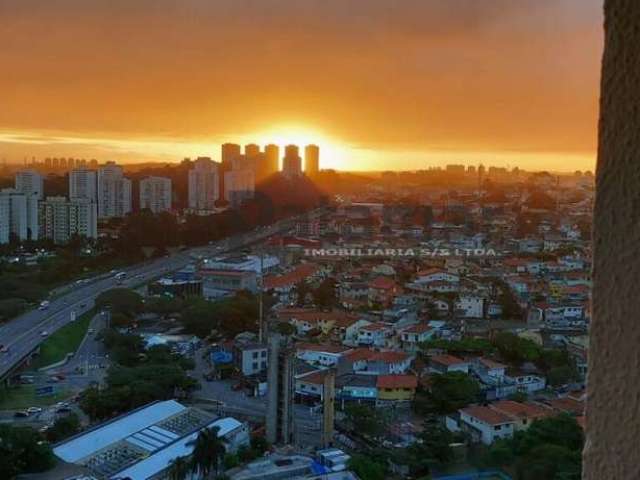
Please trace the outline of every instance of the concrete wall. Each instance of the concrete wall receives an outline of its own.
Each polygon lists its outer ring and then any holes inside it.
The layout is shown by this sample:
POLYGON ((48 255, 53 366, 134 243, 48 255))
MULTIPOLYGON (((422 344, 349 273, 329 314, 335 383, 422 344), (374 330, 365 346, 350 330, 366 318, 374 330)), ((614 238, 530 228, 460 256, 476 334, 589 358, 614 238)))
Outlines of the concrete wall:
POLYGON ((640 415, 640 297, 638 291, 640 284, 640 0, 605 0, 605 49, 602 69, 598 157, 594 227, 593 318, 590 341, 587 414, 587 442, 584 454, 584 479, 591 480, 640 478, 640 428, 638 422, 640 415))

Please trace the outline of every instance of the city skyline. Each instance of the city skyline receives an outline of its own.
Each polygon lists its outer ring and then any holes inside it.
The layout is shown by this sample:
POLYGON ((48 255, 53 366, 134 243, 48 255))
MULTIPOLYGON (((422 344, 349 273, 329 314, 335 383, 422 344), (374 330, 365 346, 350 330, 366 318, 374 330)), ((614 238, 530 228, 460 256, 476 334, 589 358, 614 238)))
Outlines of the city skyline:
POLYGON ((413 170, 446 163, 509 165, 532 170, 593 170, 595 156, 598 71, 602 43, 600 2, 596 0, 523 3, 496 0, 479 3, 466 0, 407 2, 398 10, 381 0, 371 1, 365 11, 355 2, 216 2, 140 2, 133 7, 124 2, 82 2, 67 0, 53 6, 41 1, 37 10, 21 4, 1 7, 5 20, 0 39, 6 47, 0 57, 10 74, 0 80, 0 91, 11 92, 0 115, 0 157, 16 163, 30 156, 86 157, 125 163, 147 161, 179 161, 184 157, 212 155, 225 140, 237 143, 318 144, 322 151, 323 167, 344 170, 413 170))

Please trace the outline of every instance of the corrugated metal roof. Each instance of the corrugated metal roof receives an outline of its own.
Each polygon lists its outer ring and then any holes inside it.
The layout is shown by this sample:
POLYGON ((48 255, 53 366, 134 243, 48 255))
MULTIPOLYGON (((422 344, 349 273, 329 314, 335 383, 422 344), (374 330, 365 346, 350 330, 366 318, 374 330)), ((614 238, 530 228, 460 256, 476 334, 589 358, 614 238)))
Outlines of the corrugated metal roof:
POLYGON ((55 455, 67 462, 76 463, 82 459, 112 444, 180 412, 188 408, 173 400, 154 403, 126 415, 121 416, 94 429, 73 438, 56 446, 53 451, 55 455))
MULTIPOLYGON (((194 447, 192 443, 198 438, 199 431, 197 431, 173 443, 126 469, 112 476, 111 479, 124 478, 129 478, 132 480, 145 480, 162 471, 169 467, 172 461, 179 457, 191 455, 194 447)), ((205 428, 219 427, 218 436, 223 436, 241 426, 243 424, 232 417, 217 420, 208 424, 205 428)))

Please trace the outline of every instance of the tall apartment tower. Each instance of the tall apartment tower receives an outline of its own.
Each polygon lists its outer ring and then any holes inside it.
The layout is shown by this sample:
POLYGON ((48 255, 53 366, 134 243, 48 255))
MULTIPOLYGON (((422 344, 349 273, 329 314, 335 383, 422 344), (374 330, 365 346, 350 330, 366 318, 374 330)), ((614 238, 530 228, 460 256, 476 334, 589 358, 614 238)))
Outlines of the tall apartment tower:
POLYGON ((26 195, 35 195, 39 201, 44 197, 43 182, 43 178, 41 174, 34 170, 23 170, 17 172, 15 176, 15 190, 26 195))
POLYGON ((172 184, 171 179, 163 177, 151 176, 140 181, 140 209, 148 209, 155 213, 171 210, 172 200, 172 184))
POLYGON ((188 205, 191 210, 212 211, 215 207, 215 203, 219 197, 219 164, 213 161, 208 157, 199 157, 194 161, 194 165, 188 174, 188 205))
POLYGON ((231 207, 236 208, 244 201, 254 197, 256 177, 256 163, 259 158, 255 156, 249 157, 245 155, 240 155, 233 159, 231 165, 231 170, 224 173, 224 199, 229 202, 231 207))
POLYGON ((222 166, 223 170, 230 169, 233 160, 241 155, 241 146, 237 144, 230 143, 226 143, 221 146, 221 156, 222 166))
POLYGON ((286 337, 273 332, 269 338, 268 361, 268 399, 266 425, 266 439, 273 444, 294 444, 294 382, 295 360, 294 350, 286 337))
POLYGON ((305 175, 312 177, 317 175, 319 171, 319 146, 311 144, 305 147, 305 175))
POLYGON ((244 155, 249 158, 250 158, 258 156, 261 152, 260 153, 260 148, 258 145, 254 144, 246 144, 244 148, 244 155))
POLYGON ((124 176, 122 167, 118 166, 113 162, 107 162, 106 165, 98 169, 97 180, 98 190, 97 194, 98 200, 98 218, 122 217, 130 213, 132 208, 131 187, 131 181, 124 176))
POLYGON ((38 219, 41 238, 51 239, 55 244, 65 244, 75 235, 88 238, 97 238, 97 204, 86 198, 77 198, 69 200, 64 197, 49 197, 39 203, 38 219))
POLYGON ((72 170, 69 175, 69 199, 87 199, 97 204, 97 175, 95 171, 81 168, 72 170))
POLYGON ((267 172, 267 176, 271 175, 279 171, 280 156, 279 155, 279 147, 274 144, 270 144, 265 147, 265 164, 266 162, 265 171, 267 172))
POLYGON ((285 154, 283 158, 283 166, 282 170, 284 175, 288 178, 296 177, 301 175, 302 171, 302 160, 299 154, 298 146, 294 145, 287 145, 285 148, 285 154))
POLYGON ((27 194, 20 192, 15 189, 4 189, 0 191, 0 244, 5 244, 10 242, 12 236, 21 241, 28 240, 37 240, 39 237, 38 224, 38 197, 34 194, 27 194))

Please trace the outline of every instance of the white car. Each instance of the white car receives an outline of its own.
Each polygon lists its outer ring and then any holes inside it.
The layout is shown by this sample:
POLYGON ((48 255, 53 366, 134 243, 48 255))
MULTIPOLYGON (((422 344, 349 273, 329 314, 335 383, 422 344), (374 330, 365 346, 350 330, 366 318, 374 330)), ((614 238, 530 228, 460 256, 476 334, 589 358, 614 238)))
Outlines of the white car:
POLYGON ((42 412, 42 408, 38 407, 29 407, 26 411, 30 414, 34 414, 42 412))
POLYGON ((46 331, 42 331, 41 334, 42 337, 44 337, 48 336, 48 332, 46 331))

